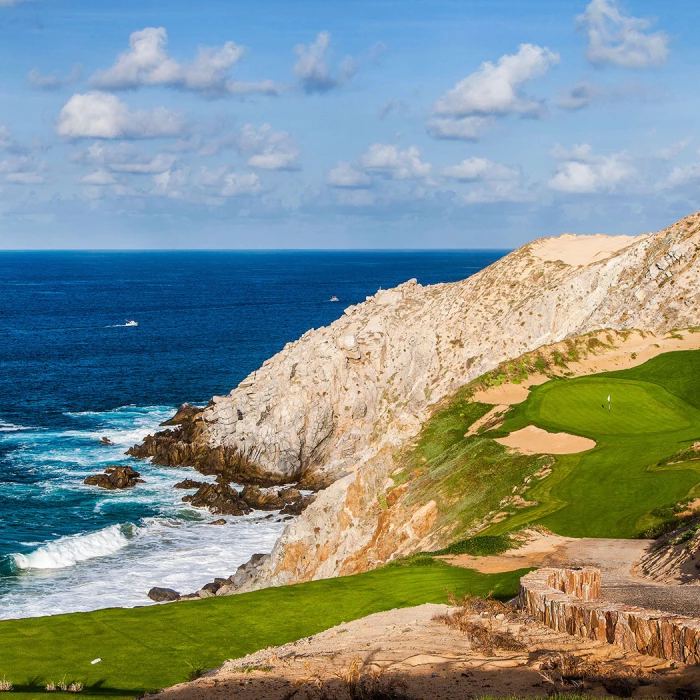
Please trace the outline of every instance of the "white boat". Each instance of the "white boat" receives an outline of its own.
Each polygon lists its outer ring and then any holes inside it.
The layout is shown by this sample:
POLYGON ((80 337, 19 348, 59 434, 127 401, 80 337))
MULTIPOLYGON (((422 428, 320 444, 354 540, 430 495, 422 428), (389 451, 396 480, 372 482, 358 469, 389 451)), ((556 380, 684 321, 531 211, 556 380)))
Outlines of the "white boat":
POLYGON ((138 326, 138 322, 134 320, 127 320, 124 325, 127 327, 133 327, 138 326))
POLYGON ((330 298, 330 302, 338 302, 339 300, 340 299, 336 296, 334 295, 330 298))

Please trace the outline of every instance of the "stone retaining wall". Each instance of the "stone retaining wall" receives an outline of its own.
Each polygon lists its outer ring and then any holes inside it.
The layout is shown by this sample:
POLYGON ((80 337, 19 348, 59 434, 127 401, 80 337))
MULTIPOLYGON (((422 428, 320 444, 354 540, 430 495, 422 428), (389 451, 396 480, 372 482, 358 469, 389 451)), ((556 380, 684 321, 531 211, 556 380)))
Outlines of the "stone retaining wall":
POLYGON ((539 621, 555 630, 617 645, 626 650, 690 664, 700 664, 700 620, 664 612, 647 610, 631 605, 607 603, 600 600, 601 592, 600 570, 592 568, 576 569, 540 569, 521 578, 519 598, 521 607, 539 621))

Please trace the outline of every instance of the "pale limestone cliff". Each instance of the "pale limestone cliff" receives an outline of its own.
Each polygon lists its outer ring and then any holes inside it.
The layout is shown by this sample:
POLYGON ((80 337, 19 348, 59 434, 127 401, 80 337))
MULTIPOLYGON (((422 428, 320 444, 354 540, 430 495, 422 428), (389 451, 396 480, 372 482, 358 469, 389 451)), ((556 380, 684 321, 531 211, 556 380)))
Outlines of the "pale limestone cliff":
POLYGON ((517 250, 463 282, 424 287, 412 281, 370 297, 363 303, 345 310, 343 317, 326 328, 311 330, 269 360, 228 395, 216 397, 201 416, 204 429, 198 439, 213 448, 235 449, 279 481, 333 482, 285 532, 247 589, 333 576, 371 568, 395 555, 413 552, 430 531, 436 517, 436 503, 426 503, 399 524, 382 517, 381 495, 388 486, 397 450, 415 436, 437 402, 500 363, 547 344, 601 328, 637 328, 657 333, 700 323, 700 215, 696 214, 657 234, 622 239, 622 249, 608 237, 598 237, 600 251, 579 256, 565 252, 568 238, 540 239, 517 250))

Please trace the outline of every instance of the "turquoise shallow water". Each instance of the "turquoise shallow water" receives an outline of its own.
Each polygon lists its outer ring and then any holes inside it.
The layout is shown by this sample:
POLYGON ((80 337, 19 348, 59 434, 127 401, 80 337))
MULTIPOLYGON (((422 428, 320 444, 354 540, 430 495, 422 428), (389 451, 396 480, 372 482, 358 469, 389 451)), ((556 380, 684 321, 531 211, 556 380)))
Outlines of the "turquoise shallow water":
POLYGON ((155 584, 191 591, 217 575, 228 575, 254 552, 269 551, 285 525, 276 515, 256 512, 225 527, 212 527, 210 515, 180 502, 183 493, 172 488, 189 470, 160 468, 127 459, 123 451, 152 431, 184 401, 205 403, 212 395, 227 393, 252 370, 306 330, 333 322, 346 306, 362 301, 368 295, 416 276, 422 284, 461 280, 503 255, 500 251, 278 253, 274 252, 0 253, 0 619, 121 605, 147 604, 146 591, 155 584), (127 492, 107 492, 83 485, 84 477, 114 463, 135 465, 147 482, 127 492), (108 447, 98 444, 102 435, 116 443, 108 447), (125 326, 133 318, 139 326, 125 326))

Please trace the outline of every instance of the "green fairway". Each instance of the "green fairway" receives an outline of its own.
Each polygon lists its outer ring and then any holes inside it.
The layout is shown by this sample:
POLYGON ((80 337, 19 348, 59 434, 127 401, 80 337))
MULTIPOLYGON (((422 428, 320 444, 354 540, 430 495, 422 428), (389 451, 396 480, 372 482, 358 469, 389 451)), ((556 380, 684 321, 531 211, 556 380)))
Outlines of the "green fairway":
POLYGON ((118 609, 0 622, 0 674, 16 685, 10 697, 47 697, 42 688, 47 681, 78 680, 87 686, 81 697, 132 697, 187 680, 192 668, 215 668, 225 660, 318 633, 330 627, 380 611, 432 602, 447 602, 447 589, 459 596, 469 592, 482 596, 492 590, 497 597, 508 598, 516 594, 521 571, 488 576, 436 562, 433 566, 390 566, 363 574, 265 590, 239 595, 134 609, 118 609), (95 666, 89 663, 98 657, 103 660, 95 666))
POLYGON ((571 379, 557 379, 533 388, 528 399, 511 411, 501 430, 512 432, 532 423, 551 432, 563 431, 591 438, 598 444, 593 450, 579 454, 558 456, 552 474, 528 491, 527 499, 537 501, 539 505, 522 510, 506 520, 489 528, 488 534, 498 534, 528 524, 541 524, 559 534, 577 537, 634 537, 663 521, 659 510, 700 494, 700 462, 670 458, 700 439, 700 351, 666 353, 634 369, 571 379), (608 411, 608 395, 612 399, 608 411))

